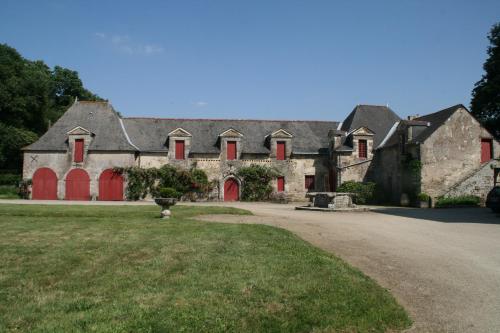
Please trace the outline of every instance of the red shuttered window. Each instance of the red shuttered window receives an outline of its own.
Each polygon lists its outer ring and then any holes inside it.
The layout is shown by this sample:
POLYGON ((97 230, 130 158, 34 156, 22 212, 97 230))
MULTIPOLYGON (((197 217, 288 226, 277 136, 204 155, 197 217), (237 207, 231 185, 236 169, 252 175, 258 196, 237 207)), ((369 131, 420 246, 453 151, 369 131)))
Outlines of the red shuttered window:
POLYGON ((365 140, 358 140, 358 150, 359 158, 364 159, 368 158, 367 157, 367 141, 365 140))
POLYGON ((76 139, 74 145, 74 162, 80 163, 78 162, 83 162, 84 152, 84 140, 82 139, 76 139))
POLYGON ((237 158, 237 150, 236 141, 228 141, 227 144, 227 160, 236 160, 237 158))
POLYGON ((490 161, 492 158, 492 139, 481 139, 481 163, 484 163, 490 161))
POLYGON ((305 189, 310 190, 314 190, 315 186, 315 176, 313 175, 306 175, 305 178, 305 189))
POLYGON ((277 191, 280 192, 284 192, 285 190, 285 180, 283 176, 281 176, 277 178, 277 191))
POLYGON ((285 160, 286 152, 286 142, 282 141, 278 141, 277 144, 277 148, 276 159, 279 160, 285 160))
POLYGON ((184 160, 185 158, 185 144, 184 140, 176 140, 175 143, 175 159, 178 160, 184 160))

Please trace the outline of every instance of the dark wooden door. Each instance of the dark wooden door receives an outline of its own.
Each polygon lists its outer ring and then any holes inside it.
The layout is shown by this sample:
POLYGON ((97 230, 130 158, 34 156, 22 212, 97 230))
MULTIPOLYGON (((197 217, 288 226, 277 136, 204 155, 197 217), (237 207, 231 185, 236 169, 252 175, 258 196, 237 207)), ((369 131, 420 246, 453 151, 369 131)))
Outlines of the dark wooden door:
POLYGON ((231 178, 224 183, 224 201, 238 201, 239 199, 239 185, 238 183, 235 179, 231 178))
POLYGON ((107 169, 102 172, 99 179, 99 200, 104 201, 123 201, 123 179, 122 175, 116 172, 111 169, 107 169))
POLYGON ((65 200, 90 200, 90 179, 86 171, 82 169, 72 169, 66 177, 66 191, 65 200))
POLYGON ((49 168, 39 168, 34 174, 32 178, 32 199, 39 200, 57 200, 57 177, 54 171, 49 168))

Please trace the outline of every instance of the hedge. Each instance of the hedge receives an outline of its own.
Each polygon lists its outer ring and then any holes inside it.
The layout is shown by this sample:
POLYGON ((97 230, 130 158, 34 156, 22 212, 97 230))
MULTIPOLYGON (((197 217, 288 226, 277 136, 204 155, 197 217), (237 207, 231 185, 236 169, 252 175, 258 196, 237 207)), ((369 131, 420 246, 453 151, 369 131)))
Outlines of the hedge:
POLYGON ((436 202, 435 207, 439 208, 454 207, 470 206, 472 207, 479 206, 481 201, 479 197, 471 195, 462 195, 464 196, 448 197, 442 197, 438 198, 436 202))

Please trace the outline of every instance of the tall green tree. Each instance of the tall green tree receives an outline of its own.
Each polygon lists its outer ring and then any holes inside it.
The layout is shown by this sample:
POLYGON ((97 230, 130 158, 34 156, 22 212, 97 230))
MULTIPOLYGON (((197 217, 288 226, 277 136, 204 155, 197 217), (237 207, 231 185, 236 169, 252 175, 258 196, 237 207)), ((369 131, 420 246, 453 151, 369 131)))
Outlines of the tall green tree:
POLYGON ((16 169, 20 171, 22 164, 21 148, 31 143, 47 130, 49 123, 55 122, 73 102, 76 97, 81 100, 102 100, 100 97, 86 89, 76 71, 57 66, 53 70, 42 61, 31 61, 24 58, 13 48, 5 44, 0 44, 0 169, 16 169))
POLYGON ((500 138, 500 23, 496 23, 492 28, 488 37, 490 44, 488 48, 488 58, 483 66, 485 73, 480 80, 476 83, 472 93, 471 107, 471 111, 483 124, 487 128, 498 138, 500 138))

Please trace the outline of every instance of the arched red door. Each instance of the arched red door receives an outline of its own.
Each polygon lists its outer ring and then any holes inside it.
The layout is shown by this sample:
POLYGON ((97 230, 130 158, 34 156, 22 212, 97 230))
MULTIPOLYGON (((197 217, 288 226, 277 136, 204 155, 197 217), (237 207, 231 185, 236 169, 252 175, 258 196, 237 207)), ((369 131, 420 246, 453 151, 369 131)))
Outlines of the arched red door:
POLYGON ((123 200, 123 178, 121 174, 117 172, 115 172, 111 169, 107 169, 102 172, 99 179, 99 200, 104 201, 119 201, 123 200))
POLYGON ((54 171, 49 168, 41 168, 37 169, 32 178, 32 199, 37 200, 57 200, 57 177, 54 171))
POLYGON ((90 179, 86 171, 82 169, 73 169, 67 174, 66 179, 66 191, 65 200, 90 200, 90 179))
POLYGON ((238 201, 239 199, 239 185, 237 181, 233 178, 230 178, 225 181, 224 186, 224 201, 238 201))

